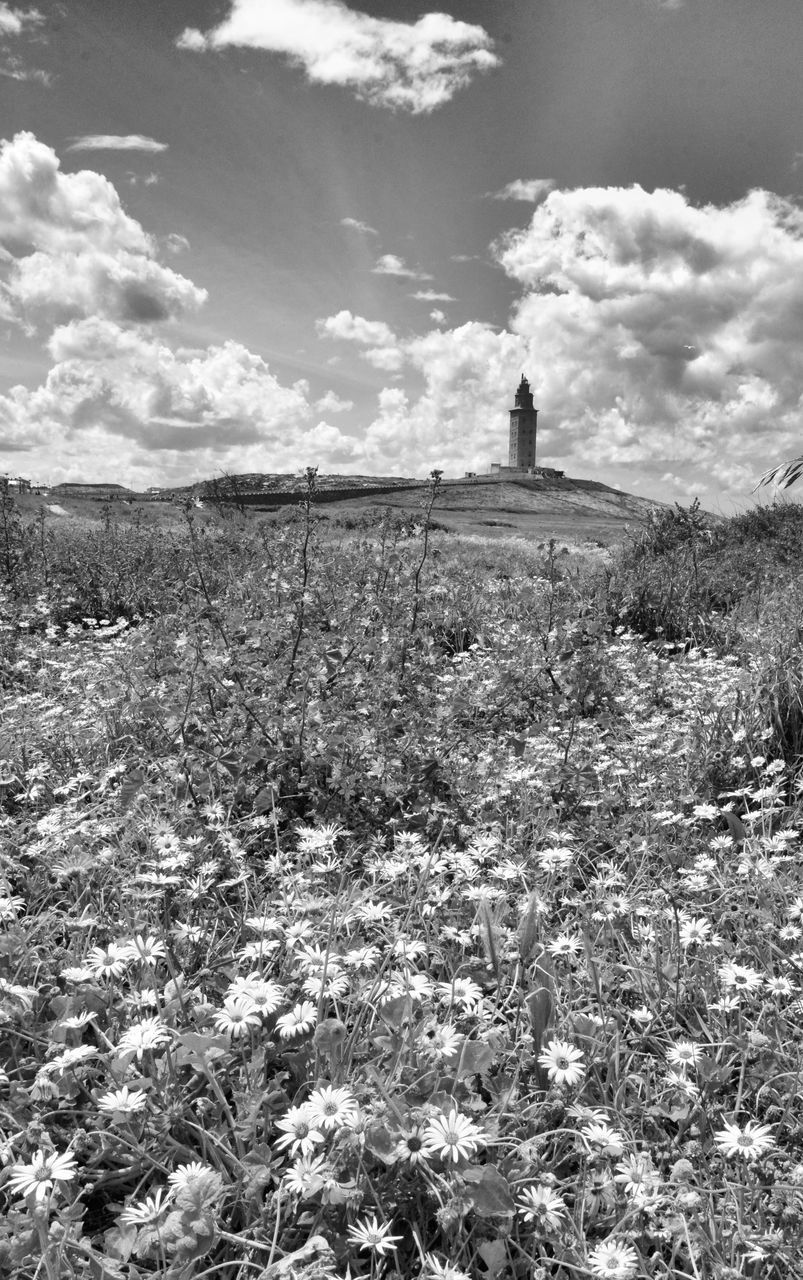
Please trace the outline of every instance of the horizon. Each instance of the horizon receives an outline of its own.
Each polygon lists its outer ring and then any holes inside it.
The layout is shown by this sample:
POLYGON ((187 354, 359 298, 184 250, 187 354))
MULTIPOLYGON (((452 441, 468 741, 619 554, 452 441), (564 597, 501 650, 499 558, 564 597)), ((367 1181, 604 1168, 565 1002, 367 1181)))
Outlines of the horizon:
POLYGON ((221 472, 292 474, 310 464, 329 474, 406 477, 483 470, 507 457, 507 416, 522 369, 530 380, 539 412, 537 463, 641 496, 728 511, 757 502, 753 489, 767 468, 799 452, 803 409, 803 87, 799 75, 803 22, 798 0, 772 0, 757 13, 749 0, 566 0, 511 0, 495 9, 477 0, 426 8, 412 20, 403 0, 177 0, 168 10, 156 0, 98 6, 83 0, 49 10, 0 0, 0 87, 5 108, 0 177, 0 473, 90 484, 109 472, 129 489, 182 487, 221 472))

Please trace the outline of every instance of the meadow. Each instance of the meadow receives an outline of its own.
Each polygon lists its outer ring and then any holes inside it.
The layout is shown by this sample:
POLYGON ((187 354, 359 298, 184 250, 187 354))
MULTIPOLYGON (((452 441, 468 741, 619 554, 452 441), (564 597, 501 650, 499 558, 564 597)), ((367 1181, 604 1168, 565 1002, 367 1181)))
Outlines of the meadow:
POLYGON ((390 1277, 427 1280, 784 1279, 803 1276, 803 1057, 803 878, 799 853, 803 799, 803 591, 799 571, 803 508, 789 503, 714 523, 696 507, 670 509, 635 528, 613 552, 455 535, 437 529, 438 481, 409 518, 369 512, 347 530, 319 520, 311 470, 306 502, 270 523, 230 510, 203 524, 189 505, 171 527, 104 520, 67 530, 23 518, 11 498, 0 499, 0 1274, 13 1280, 390 1277))

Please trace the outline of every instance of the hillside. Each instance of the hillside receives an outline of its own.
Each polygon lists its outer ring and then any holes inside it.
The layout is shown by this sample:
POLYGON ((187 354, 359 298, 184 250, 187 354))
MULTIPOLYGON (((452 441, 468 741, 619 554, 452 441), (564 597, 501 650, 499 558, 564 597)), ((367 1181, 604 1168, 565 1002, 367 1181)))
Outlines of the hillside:
MULTIPOLYGON (((626 526, 638 523, 666 505, 624 492, 593 480, 573 479, 555 473, 537 477, 507 475, 443 480, 432 518, 446 530, 487 538, 516 537, 537 541, 557 540, 566 544, 599 543, 609 545, 620 540, 626 526)), ((111 486, 92 486, 104 494, 86 492, 90 486, 60 486, 45 494, 25 494, 14 500, 22 514, 46 519, 94 524, 106 518, 110 498, 115 520, 126 522, 134 518, 149 525, 171 526, 183 523, 182 502, 202 502, 207 511, 197 511, 196 520, 216 519, 212 506, 229 501, 242 506, 250 519, 280 520, 303 495, 299 474, 254 474, 197 482, 183 489, 164 490, 159 494, 105 493, 111 486)), ((426 499, 428 484, 422 479, 389 476, 323 475, 317 478, 317 502, 321 517, 335 529, 363 526, 372 510, 388 507, 402 515, 414 513, 426 499)))

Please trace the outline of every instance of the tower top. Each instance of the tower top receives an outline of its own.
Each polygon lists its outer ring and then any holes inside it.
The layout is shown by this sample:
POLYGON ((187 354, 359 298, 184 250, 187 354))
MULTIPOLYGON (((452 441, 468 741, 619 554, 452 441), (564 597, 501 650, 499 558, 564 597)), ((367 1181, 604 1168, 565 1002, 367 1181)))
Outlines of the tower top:
POLYGON ((515 407, 532 411, 534 408, 532 393, 530 391, 530 384, 523 372, 520 383, 515 394, 515 407))

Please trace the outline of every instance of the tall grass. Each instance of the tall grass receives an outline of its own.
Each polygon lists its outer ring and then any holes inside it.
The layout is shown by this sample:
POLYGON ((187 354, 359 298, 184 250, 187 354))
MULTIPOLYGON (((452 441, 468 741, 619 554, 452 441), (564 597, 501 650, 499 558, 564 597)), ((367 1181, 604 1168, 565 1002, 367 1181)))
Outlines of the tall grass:
POLYGON ((171 534, 113 523, 75 534, 23 527, 13 506, 3 507, 0 744, 0 1273, 19 1279, 75 1277, 417 1276, 505 1280, 586 1276, 785 1279, 803 1274, 803 1130, 800 1115, 803 888, 800 866, 801 657, 794 511, 711 525, 695 507, 639 533, 607 566, 520 544, 462 540, 433 529, 431 502, 416 523, 327 532, 315 515, 313 476, 305 508, 272 525, 237 517, 171 534))

